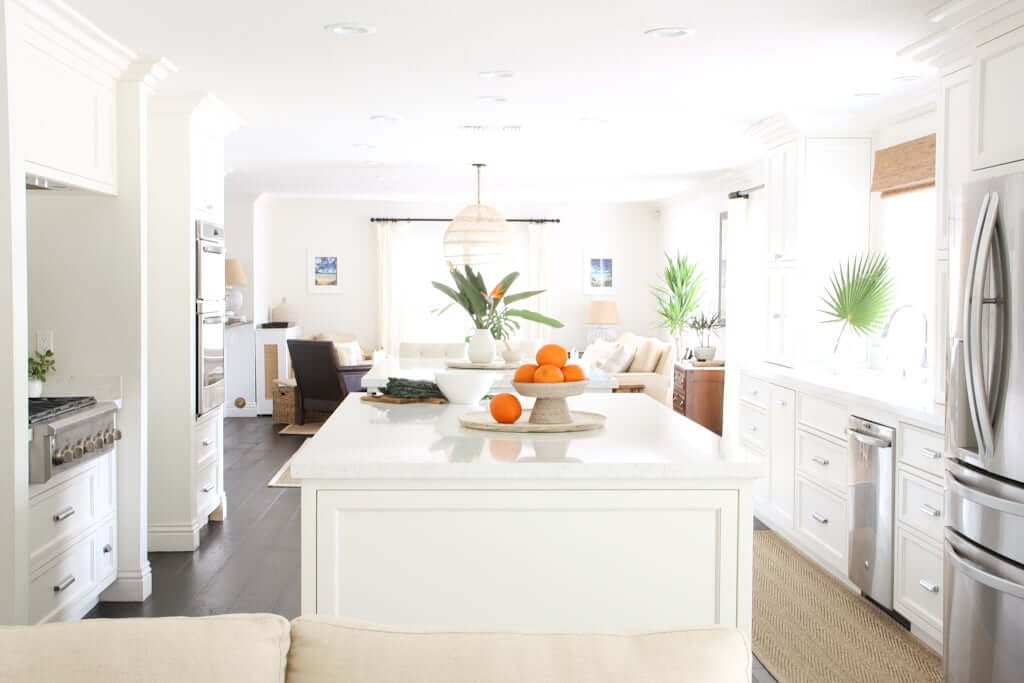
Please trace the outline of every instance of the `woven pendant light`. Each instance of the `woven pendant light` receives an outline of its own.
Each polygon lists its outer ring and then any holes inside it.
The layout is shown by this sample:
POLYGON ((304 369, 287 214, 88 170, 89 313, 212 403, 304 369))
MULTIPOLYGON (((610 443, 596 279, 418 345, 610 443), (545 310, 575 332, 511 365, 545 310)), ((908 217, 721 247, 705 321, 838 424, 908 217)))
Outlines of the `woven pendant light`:
POLYGON ((485 164, 473 164, 477 172, 477 202, 462 209, 447 227, 443 240, 445 259, 454 265, 478 265, 496 262, 503 256, 510 237, 510 233, 507 222, 497 209, 480 203, 480 173, 485 164))

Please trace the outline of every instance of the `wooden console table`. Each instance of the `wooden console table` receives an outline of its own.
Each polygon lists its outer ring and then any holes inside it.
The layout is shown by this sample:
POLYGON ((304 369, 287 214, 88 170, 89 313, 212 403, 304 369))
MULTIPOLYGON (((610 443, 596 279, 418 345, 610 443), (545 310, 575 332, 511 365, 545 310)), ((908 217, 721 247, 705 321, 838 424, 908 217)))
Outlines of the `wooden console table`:
POLYGON ((724 380, 725 367, 697 367, 683 363, 676 363, 674 371, 674 380, 672 406, 674 410, 721 436, 722 428, 724 380))

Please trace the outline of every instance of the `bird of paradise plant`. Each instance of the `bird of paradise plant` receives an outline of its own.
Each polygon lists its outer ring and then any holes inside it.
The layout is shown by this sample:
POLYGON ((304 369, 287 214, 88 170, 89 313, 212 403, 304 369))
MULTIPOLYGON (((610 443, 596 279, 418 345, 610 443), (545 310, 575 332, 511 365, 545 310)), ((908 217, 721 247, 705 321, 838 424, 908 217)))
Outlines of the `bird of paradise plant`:
POLYGON ((453 301, 439 310, 441 314, 455 304, 464 309, 471 319, 476 329, 488 330, 496 341, 507 341, 520 327, 520 319, 556 328, 564 327, 562 322, 536 312, 519 308, 512 308, 511 304, 542 294, 545 290, 532 290, 514 293, 509 293, 511 287, 520 274, 516 271, 503 277, 494 288, 488 289, 481 273, 467 265, 461 270, 449 263, 449 270, 456 287, 433 281, 432 286, 447 295, 453 301))

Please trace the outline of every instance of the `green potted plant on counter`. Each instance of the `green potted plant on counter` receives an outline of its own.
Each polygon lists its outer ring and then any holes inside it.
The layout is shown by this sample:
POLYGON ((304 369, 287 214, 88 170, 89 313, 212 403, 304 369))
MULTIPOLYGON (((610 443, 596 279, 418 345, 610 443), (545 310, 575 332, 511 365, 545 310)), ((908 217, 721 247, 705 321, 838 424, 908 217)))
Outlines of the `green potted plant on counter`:
POLYGON ((455 287, 434 281, 432 285, 453 300, 438 312, 442 313, 455 304, 464 309, 473 323, 475 330, 469 339, 468 356, 470 362, 483 364, 494 362, 496 341, 502 341, 509 348, 508 340, 520 327, 520 319, 556 328, 564 327, 562 322, 533 311, 517 308, 510 305, 541 294, 546 290, 532 290, 515 293, 508 292, 520 273, 514 272, 507 275, 492 289, 488 289, 481 273, 466 265, 462 271, 453 266, 449 268, 455 287))
POLYGON ((43 386, 49 373, 55 369, 55 358, 52 350, 48 349, 44 352, 36 352, 28 358, 28 394, 30 398, 36 398, 42 396, 43 386))
POLYGON ((717 330, 723 326, 720 317, 717 313, 709 316, 702 311, 688 319, 688 327, 696 334, 699 344, 692 349, 694 358, 698 361, 709 361, 714 359, 717 349, 711 343, 711 335, 717 335, 717 330))
POLYGON ((689 319, 698 308, 703 275, 695 263, 677 253, 675 257, 666 254, 666 265, 659 283, 651 289, 655 297, 660 326, 666 329, 672 338, 676 348, 676 357, 681 360, 684 351, 683 338, 689 319))
POLYGON ((868 336, 881 330, 892 306, 894 284, 891 276, 887 258, 884 254, 869 252, 852 257, 844 264, 840 264, 832 274, 822 300, 823 308, 818 310, 827 317, 825 323, 841 325, 833 349, 833 354, 838 356, 843 335, 848 328, 860 336, 868 336))

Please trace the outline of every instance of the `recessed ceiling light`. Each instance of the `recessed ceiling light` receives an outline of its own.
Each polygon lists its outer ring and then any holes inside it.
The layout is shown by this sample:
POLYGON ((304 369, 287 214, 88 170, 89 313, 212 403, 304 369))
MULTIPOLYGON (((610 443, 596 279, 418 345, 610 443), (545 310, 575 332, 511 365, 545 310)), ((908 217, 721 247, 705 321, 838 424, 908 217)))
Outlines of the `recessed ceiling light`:
POLYGON ((337 35, 345 36, 370 34, 376 31, 375 27, 348 22, 342 22, 340 23, 334 23, 324 26, 324 30, 328 31, 337 35))
POLYGON ((688 37, 694 34, 696 30, 678 26, 668 26, 666 27, 658 27, 646 30, 643 34, 667 39, 688 37))
POLYGON ((487 104, 502 104, 507 102, 507 99, 505 97, 490 95, 478 97, 479 102, 487 104))
POLYGON ((478 77, 485 79, 509 79, 514 77, 513 72, 505 70, 493 70, 491 71, 482 71, 478 73, 478 77))
POLYGON ((374 115, 370 117, 370 120, 380 122, 395 122, 399 121, 399 117, 388 115, 379 114, 381 115, 374 115))

